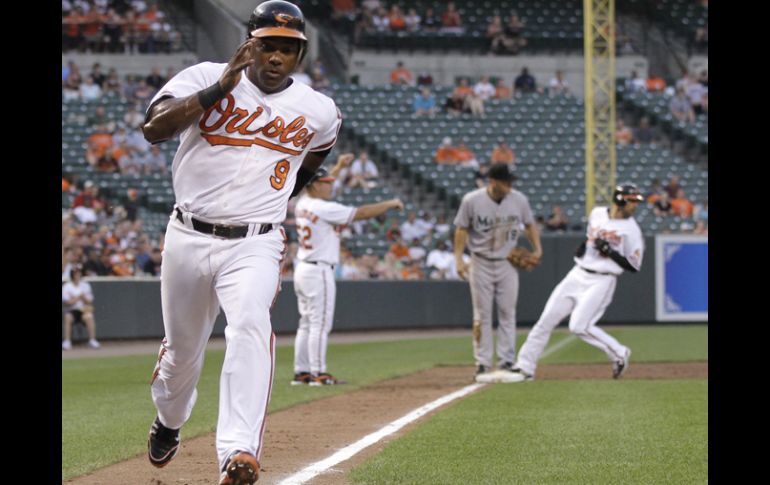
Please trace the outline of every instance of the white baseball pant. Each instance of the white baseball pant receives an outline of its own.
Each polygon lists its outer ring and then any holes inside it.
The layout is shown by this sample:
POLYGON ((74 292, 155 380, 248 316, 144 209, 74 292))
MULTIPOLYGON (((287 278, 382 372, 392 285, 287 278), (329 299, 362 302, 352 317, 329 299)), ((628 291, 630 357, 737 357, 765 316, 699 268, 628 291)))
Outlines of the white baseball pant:
POLYGON ((332 328, 335 307, 336 285, 332 266, 321 262, 314 264, 299 261, 294 276, 294 287, 297 297, 300 318, 295 342, 294 373, 309 372, 316 375, 326 372, 326 358, 328 342, 328 336, 332 328))

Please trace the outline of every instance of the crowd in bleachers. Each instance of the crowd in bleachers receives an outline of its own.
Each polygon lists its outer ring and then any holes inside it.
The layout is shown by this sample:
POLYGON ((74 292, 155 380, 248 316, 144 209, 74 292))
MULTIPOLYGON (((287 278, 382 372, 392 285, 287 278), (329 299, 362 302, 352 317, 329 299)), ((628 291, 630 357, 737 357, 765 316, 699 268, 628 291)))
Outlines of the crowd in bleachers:
POLYGON ((182 35, 170 22, 165 12, 159 9, 155 0, 62 0, 62 52, 101 53, 169 53, 183 50, 182 35))

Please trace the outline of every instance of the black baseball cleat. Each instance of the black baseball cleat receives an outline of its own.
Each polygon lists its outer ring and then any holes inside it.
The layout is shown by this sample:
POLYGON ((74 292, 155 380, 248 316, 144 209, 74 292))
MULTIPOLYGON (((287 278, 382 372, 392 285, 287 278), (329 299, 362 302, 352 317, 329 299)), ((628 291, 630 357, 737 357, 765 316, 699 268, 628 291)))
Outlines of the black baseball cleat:
POLYGON ((178 451, 180 442, 179 433, 179 429, 174 430, 166 427, 161 423, 158 417, 156 417, 149 434, 148 445, 148 456, 152 465, 159 468, 163 467, 174 458, 178 451))
POLYGON ((308 372, 295 373, 293 379, 290 383, 292 386, 299 385, 310 384, 313 375, 308 372))
POLYGON ((236 451, 231 455, 222 471, 220 479, 219 485, 253 485, 258 479, 260 465, 253 454, 243 451, 236 451))
POLYGON ((617 379, 621 377, 625 373, 628 368, 629 364, 629 360, 631 353, 630 349, 628 349, 622 359, 613 363, 613 371, 612 375, 613 379, 617 379))
POLYGON ((489 370, 486 366, 482 365, 478 365, 476 371, 476 375, 487 373, 489 370))
POLYGON ((504 370, 512 371, 513 369, 513 363, 511 362, 504 362, 499 365, 499 369, 504 370))

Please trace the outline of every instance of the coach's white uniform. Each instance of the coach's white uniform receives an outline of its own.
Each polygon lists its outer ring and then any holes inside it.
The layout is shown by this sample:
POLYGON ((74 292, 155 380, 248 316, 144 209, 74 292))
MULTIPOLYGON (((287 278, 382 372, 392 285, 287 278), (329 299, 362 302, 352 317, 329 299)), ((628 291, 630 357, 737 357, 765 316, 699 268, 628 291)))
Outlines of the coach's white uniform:
POLYGON ((326 355, 328 336, 332 328, 335 305, 336 287, 334 276, 334 268, 339 262, 340 238, 335 225, 350 224, 354 218, 357 208, 305 195, 297 203, 295 213, 299 243, 297 257, 299 261, 294 274, 294 286, 298 301, 298 307, 300 318, 295 344, 294 374, 306 372, 316 375, 326 372, 326 355))
POLYGON ((609 257, 603 257, 594 247, 595 239, 600 238, 608 241, 611 247, 627 259, 632 266, 638 270, 641 266, 644 249, 644 240, 637 222, 631 217, 624 219, 610 219, 608 207, 595 207, 588 220, 586 251, 583 256, 574 258, 576 265, 554 289, 546 304, 542 314, 530 332, 520 351, 515 367, 530 375, 534 375, 537 363, 553 331, 566 316, 570 315, 569 330, 586 342, 604 351, 612 362, 622 360, 629 349, 595 325, 612 300, 618 276, 623 273, 623 269, 609 257))
MULTIPOLYGON (((196 399, 196 387, 203 365, 205 348, 221 305, 227 318, 226 337, 227 348, 220 383, 220 397, 216 444, 221 467, 234 450, 248 451, 259 458, 273 376, 274 342, 269 312, 280 288, 280 267, 285 251, 285 234, 281 227, 298 170, 308 151, 323 151, 334 145, 342 121, 333 100, 296 81, 280 92, 265 94, 243 74, 234 89, 180 134, 180 145, 171 166, 176 205, 167 228, 161 274, 162 304, 165 334, 152 382, 152 397, 163 425, 177 430, 189 419, 196 399), (226 239, 220 230, 208 235, 193 228, 202 224, 249 225, 245 237, 226 239)), ((172 78, 155 96, 151 104, 163 96, 186 97, 217 83, 227 64, 206 62, 187 68, 172 78)))

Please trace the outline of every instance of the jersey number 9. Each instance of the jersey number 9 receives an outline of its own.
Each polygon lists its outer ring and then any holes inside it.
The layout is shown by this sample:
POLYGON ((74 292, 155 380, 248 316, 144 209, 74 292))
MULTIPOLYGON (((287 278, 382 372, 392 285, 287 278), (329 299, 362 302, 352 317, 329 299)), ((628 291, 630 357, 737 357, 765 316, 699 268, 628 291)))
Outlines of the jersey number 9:
POLYGON ((274 174, 270 178, 270 184, 275 190, 279 190, 283 188, 285 184, 286 180, 288 176, 290 165, 288 161, 284 159, 278 162, 277 163, 274 170, 274 174))

